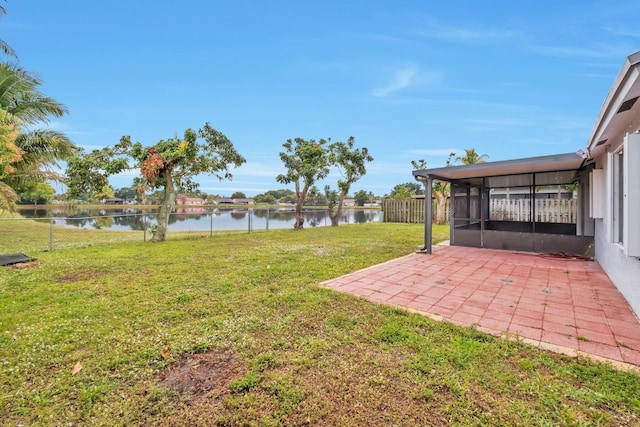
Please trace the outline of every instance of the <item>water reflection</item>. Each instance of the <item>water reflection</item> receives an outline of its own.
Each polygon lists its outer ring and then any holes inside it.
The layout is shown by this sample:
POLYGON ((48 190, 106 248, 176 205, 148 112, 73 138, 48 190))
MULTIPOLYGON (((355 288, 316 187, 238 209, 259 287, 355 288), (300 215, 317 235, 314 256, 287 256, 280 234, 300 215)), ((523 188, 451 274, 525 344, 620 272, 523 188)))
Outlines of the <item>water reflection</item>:
MULTIPOLYGON (((295 215, 293 208, 277 209, 225 209, 198 207, 191 208, 178 208, 169 216, 169 230, 181 231, 228 230, 259 230, 292 228, 294 223, 295 215)), ((126 208, 118 209, 99 209, 77 208, 73 209, 51 208, 49 209, 38 209, 20 210, 23 216, 29 218, 52 218, 56 224, 69 227, 108 230, 137 230, 141 231, 155 223, 157 210, 147 210, 126 208)), ((341 214, 340 224, 355 223, 378 222, 382 220, 382 212, 378 210, 346 210, 341 214)), ((305 219, 305 227, 329 226, 331 222, 326 210, 307 210, 302 212, 305 219)))

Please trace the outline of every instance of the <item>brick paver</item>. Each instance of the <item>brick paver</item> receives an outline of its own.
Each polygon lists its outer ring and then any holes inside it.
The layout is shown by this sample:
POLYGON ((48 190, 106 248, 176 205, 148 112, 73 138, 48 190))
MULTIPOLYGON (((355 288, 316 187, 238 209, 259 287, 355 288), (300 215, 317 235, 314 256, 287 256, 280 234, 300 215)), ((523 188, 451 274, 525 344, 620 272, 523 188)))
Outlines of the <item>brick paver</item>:
POLYGON ((628 304, 597 262, 573 259, 560 259, 537 254, 439 245, 434 247, 431 255, 418 253, 409 255, 322 283, 325 287, 366 298, 371 301, 406 308, 463 326, 474 326, 480 330, 496 335, 509 334, 524 338, 528 343, 565 354, 576 355, 580 354, 640 367, 640 323, 628 304))

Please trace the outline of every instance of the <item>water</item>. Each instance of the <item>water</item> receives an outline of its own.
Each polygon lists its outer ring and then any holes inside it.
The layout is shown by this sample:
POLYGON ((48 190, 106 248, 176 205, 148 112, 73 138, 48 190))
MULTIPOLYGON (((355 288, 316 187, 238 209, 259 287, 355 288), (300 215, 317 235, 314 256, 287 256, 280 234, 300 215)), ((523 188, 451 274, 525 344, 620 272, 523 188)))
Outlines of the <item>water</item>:
MULTIPOLYGON (((246 208, 233 209, 194 207, 192 208, 178 208, 171 215, 169 221, 169 231, 190 231, 249 230, 256 231, 274 229, 292 228, 295 220, 293 208, 256 209, 246 208)), ((53 219, 56 225, 75 228, 114 230, 141 230, 156 223, 157 210, 144 210, 123 207, 112 209, 95 209, 81 208, 69 209, 53 208, 20 210, 22 216, 30 218, 53 219)), ((376 222, 382 221, 382 212, 378 210, 363 210, 345 209, 339 223, 346 224, 376 222)), ((331 222, 326 210, 314 209, 304 209, 305 227, 329 226, 331 222)))

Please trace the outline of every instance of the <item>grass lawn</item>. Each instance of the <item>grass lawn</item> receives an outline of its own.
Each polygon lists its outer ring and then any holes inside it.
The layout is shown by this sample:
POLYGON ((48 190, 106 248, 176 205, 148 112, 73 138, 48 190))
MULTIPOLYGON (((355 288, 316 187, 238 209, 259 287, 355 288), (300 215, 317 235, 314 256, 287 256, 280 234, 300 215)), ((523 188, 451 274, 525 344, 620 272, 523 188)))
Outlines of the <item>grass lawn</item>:
MULTIPOLYGON (((171 240, 158 244, 114 238, 119 232, 68 230, 71 246, 50 252, 29 253, 39 259, 23 268, 0 266, 0 425, 367 425, 480 425, 638 425, 640 421, 640 376, 582 359, 573 359, 450 325, 317 287, 318 282, 406 254, 421 246, 422 225, 372 223, 301 230, 282 230, 250 234, 190 235, 170 234, 171 240)), ((29 239, 29 228, 41 225, 25 220, 23 239, 29 239)), ((436 240, 446 239, 448 228, 436 228, 436 240)))

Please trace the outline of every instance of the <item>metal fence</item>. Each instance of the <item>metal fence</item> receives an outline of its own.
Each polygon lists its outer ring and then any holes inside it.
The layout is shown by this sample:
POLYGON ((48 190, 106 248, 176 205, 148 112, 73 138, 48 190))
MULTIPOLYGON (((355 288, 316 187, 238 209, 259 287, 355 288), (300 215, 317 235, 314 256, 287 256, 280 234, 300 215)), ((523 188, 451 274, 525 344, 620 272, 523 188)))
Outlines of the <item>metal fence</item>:
MULTIPOLYGON (((111 210, 99 215, 65 215, 25 218, 0 218, 0 253, 14 253, 32 251, 51 251, 59 249, 105 243, 146 240, 150 238, 156 222, 157 213, 132 213, 123 208, 122 212, 111 210)), ((187 208, 170 214, 167 239, 183 236, 189 233, 205 236, 212 236, 216 233, 226 232, 247 233, 268 231, 272 229, 281 229, 292 228, 295 217, 293 209, 243 209, 215 210, 197 209, 196 212, 187 208)), ((382 213, 377 210, 344 210, 340 220, 340 224, 353 224, 379 221, 382 213)), ((303 210, 306 227, 330 226, 331 222, 326 210, 303 210)))

